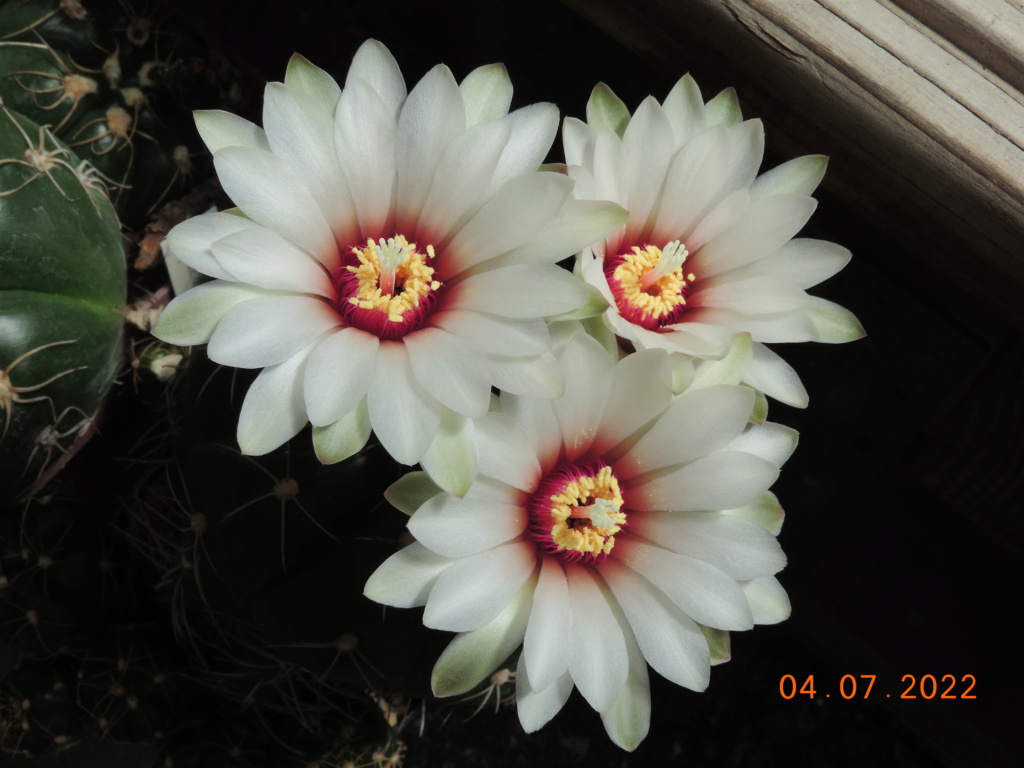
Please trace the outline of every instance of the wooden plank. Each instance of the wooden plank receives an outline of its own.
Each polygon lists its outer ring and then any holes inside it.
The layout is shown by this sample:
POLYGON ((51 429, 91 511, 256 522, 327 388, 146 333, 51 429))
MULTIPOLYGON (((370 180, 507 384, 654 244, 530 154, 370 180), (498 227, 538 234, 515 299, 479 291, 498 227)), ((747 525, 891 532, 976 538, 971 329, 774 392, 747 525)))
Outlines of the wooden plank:
MULTIPOLYGON (((884 0, 652 0, 626 8, 613 0, 564 0, 648 60, 679 74, 691 67, 700 81, 701 69, 733 78, 746 109, 765 117, 770 147, 783 154, 822 151, 834 158, 826 183, 861 215, 898 235, 908 246, 906 257, 893 268, 910 278, 934 284, 937 299, 969 324, 988 311, 1024 330, 1024 130, 1024 99, 1019 91, 898 4, 884 0)), ((1019 10, 1003 2, 1006 18, 1017 19, 1019 10)), ((1013 30, 1006 32, 1005 51, 1014 45, 1013 30)))
POLYGON ((1024 90, 1024 4, 1006 2, 1002 0, 892 0, 928 28, 950 43, 953 49, 960 50, 1018 90, 1024 90))

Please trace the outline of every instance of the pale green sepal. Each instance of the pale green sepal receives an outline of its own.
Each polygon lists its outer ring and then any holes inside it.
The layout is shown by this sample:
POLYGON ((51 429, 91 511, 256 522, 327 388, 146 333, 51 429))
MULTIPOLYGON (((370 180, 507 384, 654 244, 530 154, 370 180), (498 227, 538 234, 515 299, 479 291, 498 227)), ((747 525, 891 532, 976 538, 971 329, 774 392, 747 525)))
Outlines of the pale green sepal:
POLYGON ((778 535, 781 531, 785 515, 784 511, 773 492, 767 491, 753 501, 735 509, 721 510, 720 514, 739 517, 758 524, 774 535, 778 535))
POLYGON ((206 343, 223 316, 231 309, 246 300, 267 295, 266 291, 246 285, 219 280, 215 280, 193 287, 174 299, 162 312, 152 332, 154 336, 166 342, 180 346, 188 346, 206 343))
POLYGON ((220 213, 224 213, 239 217, 248 220, 250 220, 248 216, 238 207, 232 207, 234 208, 225 209, 220 213))
POLYGON ((587 122, 591 128, 597 131, 603 128, 613 131, 621 138, 630 119, 630 113, 626 106, 605 83, 598 83, 593 90, 586 108, 587 122))
POLYGON ((676 395, 680 394, 688 389, 693 385, 696 374, 697 367, 691 357, 682 353, 674 352, 670 353, 672 384, 672 392, 676 395))
POLYGON ((614 600, 610 598, 609 602, 618 622, 622 628, 628 657, 628 669, 626 683, 609 708, 601 712, 602 721, 609 736, 616 745, 627 751, 634 751, 647 735, 650 727, 651 704, 649 674, 646 661, 621 610, 614 600))
POLYGON ((223 148, 231 146, 253 147, 267 150, 269 147, 264 130, 259 126, 232 113, 220 110, 196 110, 193 115, 197 130, 210 152, 214 153, 223 148))
POLYGON ((582 320, 602 315, 610 306, 600 291, 594 286, 584 283, 589 293, 586 303, 576 309, 548 318, 549 322, 553 322, 569 320, 582 320))
POLYGON ((442 413, 439 428, 435 438, 425 454, 421 457, 420 464, 441 488, 451 494, 460 498, 466 494, 476 478, 478 469, 478 455, 473 420, 444 407, 442 413))
POLYGON ((743 369, 752 358, 752 339, 750 333, 738 333, 733 335, 730 350, 721 360, 701 360, 696 364, 694 377, 691 388, 701 388, 722 384, 738 384, 742 378, 743 369))
POLYGON ((720 124, 728 127, 739 123, 742 119, 742 114, 737 95, 735 89, 730 87, 722 91, 706 104, 706 118, 708 127, 720 124))
POLYGON ((731 660, 731 634, 727 631, 708 627, 698 624, 704 635, 710 651, 710 662, 712 666, 720 664, 731 660))
POLYGON ((749 420, 752 423, 758 425, 764 424, 767 420, 769 407, 767 398, 763 392, 753 387, 751 387, 755 393, 755 400, 749 420))
POLYGON ((602 316, 596 316, 581 320, 580 322, 585 332, 589 335, 594 338, 602 345, 612 358, 618 360, 620 357, 620 351, 615 335, 602 316))
POLYGON ((384 492, 385 499, 394 507, 405 514, 410 516, 430 499, 444 492, 425 471, 411 471, 401 477, 384 492))
POLYGON ((337 82, 324 70, 316 66, 296 52, 289 61, 285 75, 284 84, 295 91, 306 95, 320 103, 328 105, 328 109, 333 113, 341 94, 341 89, 337 82))
POLYGON ((507 607, 489 624, 479 629, 457 635, 443 652, 434 667, 431 678, 431 687, 435 696, 442 697, 464 694, 471 690, 506 661, 523 641, 532 604, 533 593, 537 583, 539 568, 534 572, 507 607))
POLYGON ((809 155, 796 158, 782 164, 756 178, 750 188, 751 199, 777 195, 811 195, 820 183, 826 171, 829 157, 822 155, 809 155))
POLYGON ((499 63, 479 67, 466 76, 459 87, 465 105, 467 128, 485 121, 502 118, 507 115, 512 98, 513 88, 505 66, 499 63))
POLYGON ((852 312, 837 304, 818 297, 811 297, 811 303, 804 309, 819 333, 818 341, 828 343, 843 343, 863 338, 866 334, 865 330, 852 312))
POLYGON ((315 452, 319 460, 325 464, 334 464, 349 458, 365 446, 371 433, 371 426, 365 397, 358 406, 333 424, 313 428, 313 441, 315 452))
POLYGON ((755 625, 776 624, 788 618, 791 614, 791 602, 785 590, 776 578, 771 576, 757 578, 750 581, 739 583, 746 597, 751 609, 755 625))

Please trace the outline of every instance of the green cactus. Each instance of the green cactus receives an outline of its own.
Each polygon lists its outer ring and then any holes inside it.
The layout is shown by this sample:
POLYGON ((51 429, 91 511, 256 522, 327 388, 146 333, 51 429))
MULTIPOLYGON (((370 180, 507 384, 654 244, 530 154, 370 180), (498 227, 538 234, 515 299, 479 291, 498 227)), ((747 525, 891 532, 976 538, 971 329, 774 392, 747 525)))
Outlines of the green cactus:
POLYGON ((0 500, 32 486, 93 431, 93 418, 112 381, 118 360, 126 285, 123 249, 116 217, 90 165, 81 161, 46 129, 0 104, 0 379, 0 500))
POLYGON ((131 230, 139 230, 162 203, 184 193, 191 183, 193 157, 201 147, 190 114, 192 108, 216 106, 229 91, 232 68, 213 64, 210 53, 172 19, 152 14, 152 4, 141 4, 138 12, 124 0, 10 0, 0 10, 0 81, 0 97, 7 106, 48 127, 83 158, 88 160, 111 187, 111 197, 121 221, 131 230))

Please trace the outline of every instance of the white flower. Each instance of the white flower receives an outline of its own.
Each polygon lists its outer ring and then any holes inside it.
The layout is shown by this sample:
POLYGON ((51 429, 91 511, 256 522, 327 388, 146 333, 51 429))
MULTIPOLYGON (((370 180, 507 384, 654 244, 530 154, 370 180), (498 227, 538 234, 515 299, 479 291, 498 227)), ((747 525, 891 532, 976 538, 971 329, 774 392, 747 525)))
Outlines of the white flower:
POLYGON ((176 345, 208 343, 209 358, 224 365, 263 369, 245 397, 238 426, 238 441, 244 453, 261 454, 276 448, 312 421, 317 454, 326 462, 339 461, 362 448, 372 429, 395 460, 408 464, 419 462, 449 491, 463 493, 476 473, 474 420, 486 414, 492 386, 529 396, 556 397, 563 391, 544 318, 576 309, 589 299, 589 288, 554 263, 622 224, 625 214, 614 204, 571 200, 572 181, 562 174, 537 171, 557 131, 558 113, 553 104, 536 104, 508 113, 512 87, 500 64, 476 69, 459 85, 445 66, 434 67, 408 94, 396 61, 382 44, 368 40, 355 55, 343 91, 331 77, 297 55, 290 63, 284 82, 267 85, 262 128, 225 112, 197 112, 197 127, 212 153, 220 180, 239 210, 206 214, 177 226, 166 239, 169 254, 214 280, 186 292, 167 307, 154 333, 176 345))
POLYGON ((733 333, 749 332, 755 344, 744 370, 744 381, 787 404, 804 407, 808 399, 795 371, 763 342, 848 341, 861 337, 864 331, 850 312, 831 302, 807 295, 806 290, 839 271, 851 258, 847 249, 822 240, 791 239, 804 225, 817 205, 810 196, 825 173, 826 157, 800 157, 757 177, 765 140, 760 120, 742 120, 734 92, 729 89, 705 104, 694 80, 687 75, 679 81, 662 104, 649 96, 631 117, 625 105, 603 84, 595 88, 587 108, 587 123, 567 117, 562 135, 570 174, 577 182, 574 194, 579 198, 617 201, 630 212, 626 224, 580 254, 576 272, 603 293, 610 307, 603 317, 608 329, 637 349, 656 348, 714 361, 726 353, 733 333))
POLYGON ((393 554, 370 578, 364 592, 378 602, 397 607, 425 606, 425 625, 459 633, 439 658, 431 678, 434 693, 443 696, 465 693, 494 671, 522 644, 516 679, 519 718, 526 731, 537 730, 560 710, 575 685, 599 714, 614 742, 633 750, 648 732, 650 708, 647 664, 676 684, 700 691, 708 685, 710 664, 728 657, 728 632, 779 621, 789 616, 789 600, 774 576, 786 562, 774 535, 781 525, 781 509, 768 489, 795 446, 796 432, 778 425, 748 423, 755 395, 749 387, 723 385, 672 395, 669 357, 661 350, 640 351, 614 363, 597 341, 581 333, 570 341, 558 358, 566 377, 566 394, 554 402, 502 394, 496 408, 479 424, 482 436, 480 475, 463 499, 432 489, 422 473, 410 473, 389 489, 388 499, 412 516, 408 528, 418 541, 393 554))

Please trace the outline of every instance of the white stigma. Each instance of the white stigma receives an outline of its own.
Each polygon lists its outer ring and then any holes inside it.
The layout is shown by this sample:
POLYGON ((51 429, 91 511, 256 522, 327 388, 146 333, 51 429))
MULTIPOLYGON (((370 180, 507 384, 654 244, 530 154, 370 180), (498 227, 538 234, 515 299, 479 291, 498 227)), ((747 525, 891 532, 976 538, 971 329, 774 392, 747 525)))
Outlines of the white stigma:
POLYGON ((397 243, 394 238, 389 238, 386 242, 382 237, 375 246, 376 257, 380 266, 380 286, 381 294, 391 295, 394 293, 396 269, 408 258, 408 248, 397 243))
POLYGON ((641 289, 646 291, 652 285, 666 275, 682 266, 689 254, 685 246, 678 240, 674 240, 666 245, 662 251, 657 266, 648 272, 642 279, 640 283, 641 289))
POLYGON ((594 526, 603 529, 612 529, 617 525, 616 521, 611 517, 612 513, 619 512, 619 506, 611 499, 596 498, 592 504, 573 508, 569 518, 588 518, 594 526))

